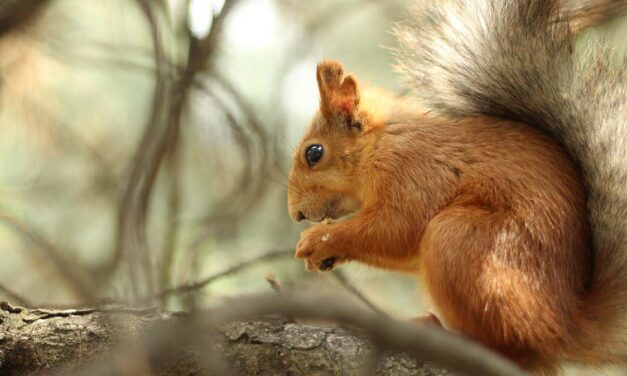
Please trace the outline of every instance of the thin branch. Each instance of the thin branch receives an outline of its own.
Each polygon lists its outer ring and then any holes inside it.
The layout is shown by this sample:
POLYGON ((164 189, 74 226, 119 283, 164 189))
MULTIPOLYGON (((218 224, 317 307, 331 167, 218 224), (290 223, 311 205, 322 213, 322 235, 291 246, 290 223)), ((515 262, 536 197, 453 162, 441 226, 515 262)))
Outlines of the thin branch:
MULTIPOLYGON (((277 294, 281 294, 285 291, 283 286, 278 279, 273 273, 268 273, 265 278, 268 283, 269 283, 271 287, 277 294)), ((294 318, 290 316, 286 316, 287 321, 291 322, 295 322, 294 318)))
POLYGON ((190 35, 189 57, 180 77, 172 87, 170 93, 172 101, 164 117, 160 118, 164 92, 163 88, 162 65, 165 57, 154 12, 148 0, 138 0, 150 26, 153 39, 156 69, 156 80, 155 99, 151 118, 138 149, 125 195, 120 208, 116 260, 126 251, 131 258, 131 273, 135 298, 141 300, 143 293, 139 291, 140 280, 143 275, 147 291, 151 295, 152 288, 149 255, 146 239, 146 218, 149 200, 155 180, 165 155, 169 152, 178 139, 181 118, 189 95, 189 90, 194 82, 196 75, 206 67, 218 44, 217 37, 227 16, 237 1, 227 0, 220 14, 215 17, 212 29, 205 39, 199 40, 190 35), (164 120, 165 124, 159 127, 160 120, 164 120))
POLYGON ((5 0, 0 3, 0 38, 10 32, 20 28, 27 24, 39 15, 44 8, 49 5, 52 1, 48 0, 5 0))
POLYGON ((269 284, 273 291, 280 294, 284 291, 284 288, 274 273, 268 273, 265 278, 265 279, 269 284))
MULTIPOLYGON (((167 225, 167 230, 161 258, 161 268, 159 278, 159 288, 163 290, 172 284, 172 274, 174 266, 174 258, 179 230, 179 223, 178 219, 181 206, 180 200, 181 180, 179 165, 180 161, 179 150, 176 143, 168 155, 167 168, 170 186, 169 187, 167 225)), ((161 304, 165 306, 165 299, 161 304)))
POLYGON ((187 292, 197 290, 204 287, 218 279, 229 276, 242 270, 259 262, 264 261, 287 257, 293 255, 293 250, 288 250, 282 249, 269 252, 235 265, 223 271, 203 279, 194 283, 182 285, 180 286, 164 290, 157 294, 156 297, 161 299, 171 294, 187 292))
POLYGON ((155 85, 152 108, 144 133, 135 153, 129 178, 119 208, 116 244, 114 256, 108 267, 108 272, 112 271, 125 254, 129 257, 132 291, 136 301, 141 301, 145 294, 152 294, 152 278, 150 258, 146 237, 146 219, 149 199, 164 151, 160 145, 169 132, 161 130, 160 126, 167 117, 163 112, 164 104, 166 100, 165 80, 163 76, 162 62, 166 60, 156 17, 149 0, 138 0, 141 9, 149 25, 152 38, 155 67, 155 85))
POLYGON ((227 79, 215 71, 213 78, 229 95, 237 104, 239 109, 244 113, 246 119, 245 124, 241 124, 236 118, 223 99, 210 89, 206 81, 196 80, 194 87, 212 97, 213 103, 219 107, 233 132, 236 141, 244 154, 244 164, 245 168, 238 180, 234 185, 236 188, 233 192, 229 192, 228 199, 216 205, 202 221, 203 227, 199 234, 192 241, 186 253, 193 254, 211 237, 215 230, 212 226, 218 223, 225 223, 232 224, 252 209, 262 196, 268 185, 266 177, 270 172, 269 163, 268 137, 260 122, 257 118, 251 104, 243 97, 227 79), (253 144, 244 129, 244 125, 248 127, 257 139, 257 143, 260 147, 260 152, 257 158, 253 158, 253 144))
POLYGON ((4 295, 5 296, 14 304, 25 307, 32 307, 32 305, 30 301, 25 298, 21 295, 1 284, 0 285, 0 294, 4 295))
POLYGON ((207 61, 208 57, 213 55, 219 46, 219 38, 223 30, 225 21, 239 0, 225 0, 224 4, 219 14, 214 16, 211 28, 208 34, 203 39, 197 39, 191 35, 191 46, 188 64, 183 80, 187 86, 191 85, 197 72, 207 68, 207 61))
POLYGON ((40 234, 20 220, 3 212, 0 211, 0 221, 6 225, 13 231, 39 248, 47 257, 58 274, 66 283, 69 288, 84 302, 88 303, 93 301, 95 294, 93 287, 84 276, 79 273, 75 263, 69 261, 61 251, 40 234))
POLYGON ((104 192, 110 196, 114 193, 115 183, 115 174, 112 168, 101 151, 89 144, 86 139, 73 129, 73 127, 63 121, 60 117, 38 100, 26 96, 23 101, 30 111, 37 112, 43 118, 45 118, 50 125, 53 142, 57 149, 67 152, 74 150, 81 153, 93 163, 94 169, 97 173, 95 179, 102 187, 104 192))
POLYGON ((348 291, 356 297, 361 301, 367 306, 375 312, 383 316, 387 316, 389 315, 378 307, 359 290, 353 286, 342 271, 338 269, 331 273, 336 280, 348 291))

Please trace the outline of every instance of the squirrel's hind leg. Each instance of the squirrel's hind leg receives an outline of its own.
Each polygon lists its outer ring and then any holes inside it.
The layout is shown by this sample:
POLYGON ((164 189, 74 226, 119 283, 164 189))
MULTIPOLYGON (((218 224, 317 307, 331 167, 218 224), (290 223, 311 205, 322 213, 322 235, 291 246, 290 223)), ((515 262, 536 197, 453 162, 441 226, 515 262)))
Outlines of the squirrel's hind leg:
POLYGON ((425 230, 420 245, 421 276, 426 288, 451 330, 459 332, 493 349, 529 370, 542 374, 552 374, 557 368, 557 357, 567 337, 571 318, 577 302, 567 300, 576 294, 566 290, 561 273, 568 273, 568 268, 552 265, 537 243, 528 238, 523 226, 517 223, 511 214, 498 212, 478 206, 452 206, 442 211, 431 220, 425 230))

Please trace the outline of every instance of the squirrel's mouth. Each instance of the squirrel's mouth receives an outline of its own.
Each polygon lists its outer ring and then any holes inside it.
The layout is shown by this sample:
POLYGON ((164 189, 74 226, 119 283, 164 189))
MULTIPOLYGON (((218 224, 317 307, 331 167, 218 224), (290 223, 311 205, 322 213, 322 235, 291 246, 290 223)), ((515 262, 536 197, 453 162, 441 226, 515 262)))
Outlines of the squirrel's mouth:
POLYGON ((356 213, 348 211, 342 207, 342 203, 341 198, 334 198, 328 202, 322 215, 315 217, 311 218, 306 218, 309 222, 313 223, 322 224, 326 224, 337 223, 345 221, 353 217, 356 213))
POLYGON ((340 223, 348 220, 354 217, 355 213, 350 213, 352 214, 348 214, 335 218, 330 216, 326 216, 319 219, 307 219, 308 222, 315 224, 329 224, 340 223))
MULTIPOLYGON (((361 210, 361 203, 357 200, 349 196, 339 194, 328 197, 321 205, 304 205, 300 202, 293 203, 288 203, 288 208, 290 216, 295 222, 300 222, 304 220, 311 223, 320 224, 336 223, 345 221, 351 218, 361 210)), ((315 201, 320 201, 318 197, 315 201)), ((308 200, 304 202, 309 203, 308 200)))
POLYGON ((348 220, 354 217, 356 213, 350 213, 337 218, 326 217, 320 221, 315 223, 322 224, 327 224, 340 223, 348 220))

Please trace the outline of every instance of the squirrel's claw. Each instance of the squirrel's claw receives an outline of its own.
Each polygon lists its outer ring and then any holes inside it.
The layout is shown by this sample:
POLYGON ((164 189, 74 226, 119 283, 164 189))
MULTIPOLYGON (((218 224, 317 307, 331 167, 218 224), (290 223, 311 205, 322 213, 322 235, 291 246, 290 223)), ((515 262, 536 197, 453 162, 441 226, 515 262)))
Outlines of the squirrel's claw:
POLYGON ((306 230, 301 234, 301 238, 296 247, 295 258, 303 260, 308 271, 327 271, 331 270, 339 263, 346 260, 346 259, 332 242, 334 235, 329 233, 330 231, 329 227, 325 226, 323 231, 316 227, 306 230))
POLYGON ((327 271, 332 270, 335 264, 336 260, 336 258, 334 257, 333 257, 322 260, 319 266, 319 269, 322 271, 327 271))

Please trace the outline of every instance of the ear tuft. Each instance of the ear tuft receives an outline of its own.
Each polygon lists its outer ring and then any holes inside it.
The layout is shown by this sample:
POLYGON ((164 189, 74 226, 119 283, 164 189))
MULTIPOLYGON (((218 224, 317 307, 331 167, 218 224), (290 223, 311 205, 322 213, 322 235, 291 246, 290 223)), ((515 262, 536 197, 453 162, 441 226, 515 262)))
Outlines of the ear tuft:
POLYGON ((340 86, 343 72, 342 64, 336 61, 332 60, 325 60, 318 64, 317 69, 317 79, 320 91, 322 97, 326 94, 330 93, 337 90, 340 86))
POLYGON ((354 76, 350 75, 343 77, 343 69, 340 62, 328 60, 318 64, 317 69, 317 77, 321 101, 320 108, 324 116, 328 119, 333 119, 339 115, 346 119, 350 125, 355 114, 359 103, 359 95, 358 84, 354 76))
POLYGON ((356 80, 353 75, 347 75, 342 82, 339 91, 340 96, 353 101, 356 107, 359 103, 359 98, 358 85, 356 80))

